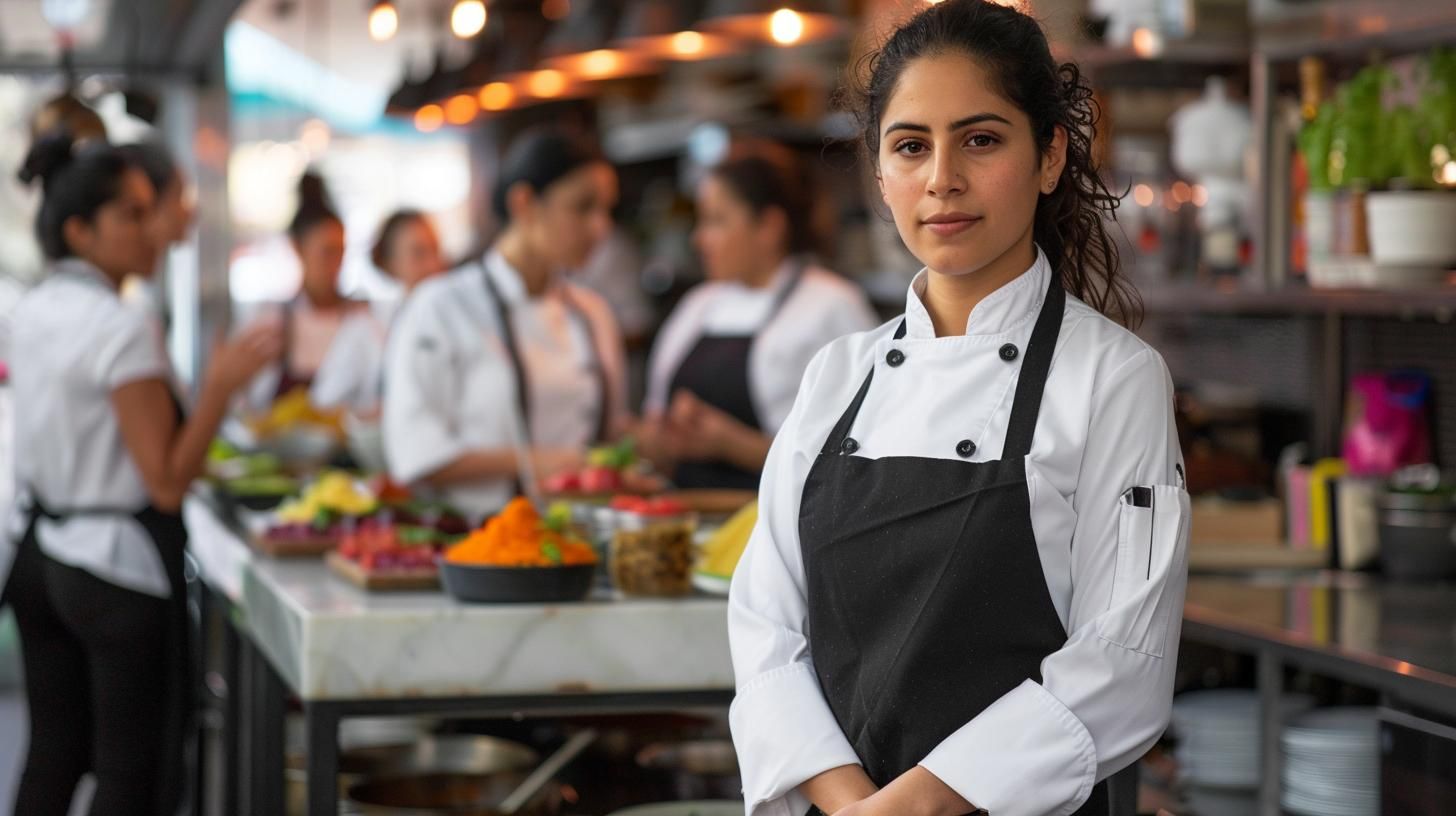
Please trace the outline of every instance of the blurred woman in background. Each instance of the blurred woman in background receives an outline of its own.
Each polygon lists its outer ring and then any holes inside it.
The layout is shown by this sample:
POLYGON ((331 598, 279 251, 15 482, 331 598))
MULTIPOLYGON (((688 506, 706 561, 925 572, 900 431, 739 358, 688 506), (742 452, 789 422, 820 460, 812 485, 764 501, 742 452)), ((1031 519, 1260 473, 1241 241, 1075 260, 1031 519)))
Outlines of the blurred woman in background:
MULTIPOLYGON (((309 401, 315 408, 368 409, 377 400, 371 395, 314 388, 316 380, 327 383, 330 379, 325 370, 338 339, 365 334, 382 343, 384 328, 366 303, 345 298, 338 287, 345 248, 345 230, 341 219, 334 208, 321 177, 307 172, 300 180, 298 210, 289 227, 289 238, 301 264, 301 290, 296 297, 281 306, 279 317, 285 350, 278 365, 269 367, 248 387, 249 402, 254 409, 263 409, 300 388, 309 393, 309 401), (364 400, 360 405, 351 402, 352 398, 364 400)), ((348 366, 348 354, 340 355, 348 366)))
POLYGON ((205 455, 234 393, 278 355, 282 339, 266 325, 247 330, 214 351, 190 416, 184 418, 158 323, 149 311, 123 304, 117 293, 126 275, 151 275, 161 247, 154 221, 156 194, 145 172, 122 152, 99 141, 78 149, 68 134, 42 139, 32 148, 20 176, 24 182, 43 181, 43 198, 35 229, 50 266, 49 275, 17 306, 13 342, 17 477, 22 491, 0 566, 10 566, 5 593, 15 612, 21 639, 31 732, 14 812, 37 816, 66 814, 78 781, 89 771, 97 781, 90 813, 117 816, 175 813, 183 790, 182 755, 190 702, 183 554, 187 535, 178 511, 184 495, 204 466, 205 455))
POLYGON ((385 446, 391 475, 399 481, 441 488, 460 509, 480 516, 500 509, 528 479, 545 477, 581 466, 587 446, 608 436, 625 414, 625 361, 619 330, 607 304, 597 295, 563 279, 567 270, 579 269, 610 228, 617 187, 614 171, 595 151, 557 130, 538 130, 523 135, 506 151, 491 203, 504 229, 484 257, 418 287, 394 324, 387 354, 384 413, 385 446))
POLYGON ((698 223, 694 237, 708 280, 687 294, 665 324, 655 344, 649 366, 646 417, 638 432, 643 449, 681 488, 755 488, 773 436, 790 411, 805 367, 820 348, 838 336, 871 328, 878 322, 865 297, 854 285, 811 261, 816 242, 811 225, 811 193, 806 174, 787 149, 774 145, 761 145, 729 158, 709 171, 697 190, 698 223))

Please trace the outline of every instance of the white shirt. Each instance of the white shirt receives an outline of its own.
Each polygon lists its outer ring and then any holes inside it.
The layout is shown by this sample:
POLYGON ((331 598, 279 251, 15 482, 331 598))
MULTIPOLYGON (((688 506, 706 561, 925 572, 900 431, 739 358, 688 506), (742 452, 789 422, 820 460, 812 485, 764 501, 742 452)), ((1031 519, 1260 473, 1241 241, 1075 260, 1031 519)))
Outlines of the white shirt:
MULTIPOLYGON (((268 305, 267 319, 279 320, 293 333, 288 342, 291 365, 296 372, 311 373, 310 403, 324 409, 340 408, 368 414, 378 409, 386 330, 386 323, 370 308, 361 304, 345 309, 320 310, 312 308, 301 294, 292 304, 292 318, 285 315, 286 306, 268 305)), ((283 372, 282 364, 273 364, 264 368, 247 387, 245 397, 249 406, 257 410, 264 410, 273 403, 283 372)))
MULTIPOLYGON (((955 732, 920 763, 969 801, 996 816, 1070 814, 1086 800, 1094 783, 1138 759, 1161 734, 1169 715, 1186 574, 1187 514, 1169 376, 1160 356, 1140 339, 1069 295, 1027 465, 1032 524, 1050 596, 1070 639, 1042 663, 1043 683, 1026 681, 955 732), (1124 490, 1136 485, 1155 485, 1156 514, 1120 503, 1124 490)), ((1008 341, 1024 352, 1045 294, 1050 268, 1041 254, 1032 269, 984 299, 969 316, 966 336, 937 338, 922 299, 926 273, 917 276, 906 299, 906 338, 892 339, 899 321, 831 342, 810 364, 796 402, 768 457, 760 492, 760 518, 732 584, 728 622, 738 693, 730 714, 750 815, 802 816, 808 806, 795 789, 815 774, 859 760, 836 723, 815 677, 808 639, 804 568, 798 536, 799 507, 805 479, 816 455, 873 366, 875 378, 851 431, 862 457, 906 456, 957 459, 957 442, 971 438, 978 446, 972 462, 1000 458, 1020 364, 1007 364, 997 352, 1008 341), (891 347, 906 355, 898 368, 884 362, 891 347)))
MULTIPOLYGON (((50 275, 18 304, 13 335, 12 380, 15 403, 15 447, 17 482, 22 488, 8 532, 12 547, 32 495, 54 511, 93 507, 141 509, 151 502, 142 479, 123 441, 110 394, 119 387, 145 379, 173 380, 160 325, 144 307, 124 304, 99 271, 83 261, 69 259, 58 262, 50 275)), ((83 516, 61 521, 40 520, 37 527, 38 545, 50 558, 85 570, 116 585, 159 597, 171 594, 162 561, 150 536, 136 520, 120 516, 83 516)))
MULTIPOLYGON (((383 423, 386 456, 393 479, 411 484, 471 450, 520 448, 527 438, 519 414, 516 384, 496 306, 489 298, 478 262, 420 284, 401 310, 392 331, 387 351, 383 423)), ((619 330, 603 298, 574 284, 557 282, 540 298, 530 298, 519 274, 494 250, 484 259, 487 272, 509 307, 514 337, 527 374, 531 415, 529 445, 582 448, 594 441, 602 395, 592 366, 595 353, 606 374, 609 423, 625 412, 625 361, 619 330), (568 296, 590 323, 591 336, 565 301, 568 296)), ((447 496, 461 509, 478 516, 496 511, 511 498, 513 479, 496 479, 450 489, 447 496)))
POLYGON ((849 333, 868 330, 877 324, 877 317, 862 292, 852 283, 824 269, 810 266, 777 314, 770 316, 781 291, 792 276, 795 261, 785 260, 768 285, 756 289, 737 282, 704 282, 688 292, 664 325, 654 345, 649 366, 649 378, 645 409, 649 412, 663 411, 671 401, 670 387, 682 363, 701 337, 757 335, 749 355, 749 385, 755 411, 763 430, 770 435, 779 429, 793 404, 805 369, 816 353, 831 340, 849 333))

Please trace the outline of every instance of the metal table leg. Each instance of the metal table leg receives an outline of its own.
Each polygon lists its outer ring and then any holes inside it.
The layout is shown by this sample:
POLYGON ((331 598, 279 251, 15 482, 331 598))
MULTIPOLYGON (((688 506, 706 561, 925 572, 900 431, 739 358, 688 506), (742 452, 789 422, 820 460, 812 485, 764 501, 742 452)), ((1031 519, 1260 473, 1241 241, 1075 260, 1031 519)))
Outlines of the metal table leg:
POLYGON ((248 638, 243 646, 249 664, 246 721, 248 734, 247 813, 252 814, 284 814, 284 729, 286 693, 284 685, 266 658, 248 638))
POLYGON ((226 816, 242 816, 240 796, 240 764, 244 755, 242 751, 242 705, 245 691, 241 670, 241 637, 231 621, 231 607, 220 601, 221 625, 221 636, 219 662, 223 699, 221 752, 222 784, 222 813, 226 816))
POLYGON ((340 714, 336 706, 320 702, 305 703, 305 715, 307 739, 307 791, 309 816, 338 816, 339 733, 340 714))
POLYGON ((1280 737, 1282 729, 1281 702, 1284 690, 1284 664, 1272 650, 1266 649, 1258 652, 1256 669, 1260 708, 1260 742, 1262 754, 1261 782, 1259 796, 1259 813, 1263 816, 1281 816, 1282 771, 1282 757, 1280 749, 1280 737))

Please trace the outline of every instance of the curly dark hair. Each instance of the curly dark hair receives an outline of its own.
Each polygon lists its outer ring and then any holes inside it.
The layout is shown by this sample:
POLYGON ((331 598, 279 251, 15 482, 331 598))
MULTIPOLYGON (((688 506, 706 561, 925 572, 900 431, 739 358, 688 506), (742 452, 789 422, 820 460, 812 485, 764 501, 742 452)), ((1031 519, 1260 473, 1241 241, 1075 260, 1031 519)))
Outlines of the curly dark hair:
POLYGON ((1058 126, 1067 133, 1066 162, 1053 193, 1040 195, 1035 214, 1034 239, 1048 258, 1066 290, 1114 320, 1133 327, 1142 319, 1142 298, 1121 271, 1118 247, 1108 230, 1108 220, 1114 220, 1121 198, 1110 191, 1102 179, 1093 153, 1094 132, 1101 111, 1077 65, 1055 61, 1040 23, 1018 9, 987 0, 946 0, 923 10, 897 29, 879 50, 864 55, 848 96, 859 117, 869 161, 877 164, 880 120, 904 68, 917 58, 957 51, 969 55, 985 68, 1003 96, 1028 116, 1039 149, 1049 150, 1058 126))

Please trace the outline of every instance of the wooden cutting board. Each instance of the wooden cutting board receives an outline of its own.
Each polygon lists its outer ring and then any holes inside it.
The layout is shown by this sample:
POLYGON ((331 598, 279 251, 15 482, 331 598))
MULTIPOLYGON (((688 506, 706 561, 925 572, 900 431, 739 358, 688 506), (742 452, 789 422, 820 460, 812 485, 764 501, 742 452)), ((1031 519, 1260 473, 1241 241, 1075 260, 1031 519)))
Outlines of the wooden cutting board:
POLYGON ((338 544, 337 537, 322 535, 305 538, 276 538, 258 534, 251 539, 253 547, 264 554, 277 558, 316 558, 332 551, 338 544))
POLYGON ((666 497, 680 502, 694 512, 707 515, 732 515, 757 498, 757 492, 749 490, 710 489, 674 490, 662 495, 666 497))
POLYGON ((434 568, 407 570, 392 570, 388 572, 373 572, 365 569, 358 563, 342 555, 336 551, 331 551, 326 556, 326 562, 332 571, 362 589, 370 591, 414 591, 438 589, 440 585, 438 570, 434 568))

